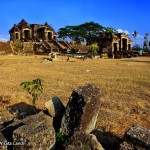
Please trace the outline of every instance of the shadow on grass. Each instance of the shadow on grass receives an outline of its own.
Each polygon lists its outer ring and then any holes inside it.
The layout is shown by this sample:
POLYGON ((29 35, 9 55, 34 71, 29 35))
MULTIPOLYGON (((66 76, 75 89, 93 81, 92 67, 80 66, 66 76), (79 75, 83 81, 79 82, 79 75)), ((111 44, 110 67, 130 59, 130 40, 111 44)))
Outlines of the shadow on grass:
POLYGON ((24 102, 20 102, 20 103, 15 104, 7 107, 7 108, 9 112, 9 113, 14 114, 15 114, 17 119, 22 119, 28 116, 37 114, 38 113, 42 110, 40 109, 39 109, 32 105, 30 105, 24 102))
POLYGON ((123 140, 115 135, 114 135, 110 132, 101 131, 100 129, 96 129, 92 131, 92 134, 94 134, 99 142, 101 143, 102 147, 106 150, 119 150, 120 144, 121 144, 123 140))

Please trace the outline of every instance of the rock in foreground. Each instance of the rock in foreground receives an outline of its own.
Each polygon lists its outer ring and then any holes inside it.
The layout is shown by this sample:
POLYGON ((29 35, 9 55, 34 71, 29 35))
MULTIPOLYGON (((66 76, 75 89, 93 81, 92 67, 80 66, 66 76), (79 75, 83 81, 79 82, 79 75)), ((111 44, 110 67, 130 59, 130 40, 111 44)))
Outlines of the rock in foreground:
POLYGON ((75 131, 78 131, 84 133, 90 133, 95 127, 96 122, 100 107, 100 93, 101 95, 100 89, 91 85, 84 85, 86 86, 81 86, 79 87, 73 91, 68 103, 66 109, 64 116, 63 116, 61 125, 62 129, 62 134, 68 137, 72 136, 75 131))
POLYGON ((52 124, 51 118, 43 113, 39 113, 39 114, 31 116, 28 117, 23 120, 22 119, 22 123, 24 123, 24 125, 20 127, 13 132, 13 141, 14 145, 13 146, 13 150, 24 150, 28 149, 35 150, 41 149, 48 150, 54 146, 55 142, 55 132, 53 127, 52 124))
POLYGON ((100 143, 98 142, 95 135, 91 134, 75 133, 73 137, 72 137, 70 141, 66 147, 66 149, 64 150, 86 150, 84 149, 91 150, 104 150, 100 143))
POLYGON ((139 150, 150 150, 150 130, 144 128, 137 125, 133 125, 132 127, 128 129, 128 130, 125 134, 124 139, 125 141, 120 145, 120 149, 118 150, 136 150, 134 149, 139 150))
POLYGON ((52 117, 59 117, 59 116, 63 115, 63 114, 65 110, 65 108, 63 104, 59 98, 55 96, 56 97, 54 97, 45 103, 45 106, 49 113, 52 117))

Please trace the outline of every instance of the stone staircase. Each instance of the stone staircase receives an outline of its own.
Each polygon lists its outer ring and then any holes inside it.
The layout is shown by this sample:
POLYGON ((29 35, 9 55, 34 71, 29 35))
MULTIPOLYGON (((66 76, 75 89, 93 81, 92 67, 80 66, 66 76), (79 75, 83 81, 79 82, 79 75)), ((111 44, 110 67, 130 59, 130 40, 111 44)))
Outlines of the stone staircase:
POLYGON ((59 42, 56 40, 52 40, 52 43, 56 46, 58 47, 61 52, 66 52, 67 50, 67 48, 59 42))

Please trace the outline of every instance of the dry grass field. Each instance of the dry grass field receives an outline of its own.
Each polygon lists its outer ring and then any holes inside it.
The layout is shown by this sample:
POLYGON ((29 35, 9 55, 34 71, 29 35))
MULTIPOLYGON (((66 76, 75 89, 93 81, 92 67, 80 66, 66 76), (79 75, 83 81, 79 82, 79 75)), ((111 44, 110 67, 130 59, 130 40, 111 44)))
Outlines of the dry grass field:
MULTIPOLYGON (((77 87, 88 83, 96 86, 100 88, 102 92, 101 99, 101 106, 96 127, 103 127, 107 131, 109 131, 118 136, 122 137, 127 129, 134 124, 137 124, 150 129, 150 58, 143 57, 139 58, 121 59, 118 60, 114 59, 82 60, 71 58, 69 62, 63 61, 43 62, 43 56, 0 56, 0 95, 10 96, 11 101, 10 105, 21 102, 25 102, 31 105, 31 99, 30 95, 21 89, 20 83, 24 81, 30 81, 34 79, 39 78, 43 79, 44 89, 44 93, 40 97, 40 99, 37 104, 37 107, 44 109, 43 103, 52 97, 57 95, 63 102, 66 105, 71 94, 73 89, 77 88, 77 87)), ((6 106, 1 104, 0 108, 1 112, 5 113, 6 106)), ((67 58, 63 57, 59 58, 66 60, 67 58)))

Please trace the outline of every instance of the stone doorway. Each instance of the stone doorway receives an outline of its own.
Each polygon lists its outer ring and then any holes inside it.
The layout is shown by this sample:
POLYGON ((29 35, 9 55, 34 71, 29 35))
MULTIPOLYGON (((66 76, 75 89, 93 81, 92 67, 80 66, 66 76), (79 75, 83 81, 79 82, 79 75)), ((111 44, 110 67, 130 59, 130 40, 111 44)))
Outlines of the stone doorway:
POLYGON ((38 38, 40 39, 44 39, 44 28, 39 28, 37 31, 38 38))
POLYGON ((118 44, 119 43, 115 43, 113 44, 114 54, 114 58, 117 58, 118 56, 118 46, 117 48, 118 44))
POLYGON ((19 33, 15 33, 15 38, 16 40, 19 39, 19 33))
POLYGON ((48 40, 52 40, 52 33, 50 32, 48 32, 48 40))
POLYGON ((131 44, 128 44, 128 50, 131 50, 131 44))
POLYGON ((123 51, 127 51, 127 39, 123 38, 122 41, 122 49, 123 51))
POLYGON ((24 30, 24 40, 26 41, 30 39, 30 30, 24 30))
POLYGON ((114 43, 114 51, 115 53, 118 49, 117 48, 117 44, 119 43, 114 43))

